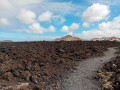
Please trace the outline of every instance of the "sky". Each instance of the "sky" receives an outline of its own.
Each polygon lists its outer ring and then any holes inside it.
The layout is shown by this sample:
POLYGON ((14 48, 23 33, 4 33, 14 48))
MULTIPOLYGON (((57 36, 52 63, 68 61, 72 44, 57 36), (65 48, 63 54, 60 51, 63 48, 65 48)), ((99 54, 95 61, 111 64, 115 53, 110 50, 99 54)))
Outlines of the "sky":
POLYGON ((105 37, 109 37, 113 36, 120 37, 120 0, 0 0, 0 40, 4 40, 23 41, 32 41, 49 40, 53 40, 53 39, 62 37, 66 35, 71 35, 86 39, 97 38, 105 37))

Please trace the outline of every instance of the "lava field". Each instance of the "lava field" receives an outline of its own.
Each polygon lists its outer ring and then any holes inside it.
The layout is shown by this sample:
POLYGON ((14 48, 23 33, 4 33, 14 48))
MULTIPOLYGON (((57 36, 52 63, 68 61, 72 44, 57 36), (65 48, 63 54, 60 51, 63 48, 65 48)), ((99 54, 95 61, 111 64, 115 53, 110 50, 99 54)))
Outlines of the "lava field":
POLYGON ((117 54, 117 57, 112 59, 113 60, 105 64, 103 68, 101 68, 103 69, 99 71, 97 75, 98 75, 99 79, 102 84, 102 86, 101 90, 120 90, 120 50, 120 45, 117 49, 119 50, 116 54, 117 54))
MULTIPOLYGON (((49 41, 51 42, 44 41, 40 41, 42 42, 16 42, 4 43, 0 43, 0 90, 47 90, 61 90, 61 80, 64 79, 64 78, 70 70, 75 68, 76 62, 83 60, 92 56, 96 56, 103 55, 103 52, 109 47, 118 47, 120 44, 120 43, 113 41, 114 42, 107 41, 103 41, 99 42, 99 41, 94 42, 90 41, 63 41, 55 42, 49 41)), ((104 67, 108 70, 110 68, 111 64, 110 63, 110 67, 108 63, 108 68, 104 67)))

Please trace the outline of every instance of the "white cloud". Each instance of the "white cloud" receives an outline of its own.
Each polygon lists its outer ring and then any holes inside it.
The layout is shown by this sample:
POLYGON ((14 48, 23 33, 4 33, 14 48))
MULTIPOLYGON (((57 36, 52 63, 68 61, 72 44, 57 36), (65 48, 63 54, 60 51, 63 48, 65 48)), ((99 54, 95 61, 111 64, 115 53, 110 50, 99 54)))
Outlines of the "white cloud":
POLYGON ((40 14, 38 18, 40 22, 49 22, 53 21, 57 24, 63 24, 66 20, 66 19, 59 15, 55 15, 51 12, 49 11, 45 11, 47 12, 43 12, 41 15, 40 14))
POLYGON ((62 17, 58 17, 60 18, 60 24, 63 24, 66 20, 66 19, 62 17))
POLYGON ((88 28, 90 26, 89 23, 85 22, 82 24, 83 27, 88 28))
MULTIPOLYGON (((67 20, 63 17, 66 15, 71 15, 69 14, 75 15, 76 12, 80 11, 81 7, 82 7, 83 10, 83 7, 81 6, 73 3, 70 1, 66 2, 62 2, 54 0, 0 0, 0 18, 5 17, 12 21, 12 24, 10 24, 15 26, 13 27, 12 25, 12 29, 17 29, 15 28, 19 25, 24 26, 19 22, 17 22, 19 21, 15 19, 18 19, 23 23, 26 24, 30 24, 35 23, 35 22, 34 18, 30 17, 33 19, 31 19, 26 16, 24 18, 24 14, 19 18, 18 15, 19 17, 21 13, 20 13, 23 8, 24 10, 33 12, 33 13, 37 15, 35 16, 40 16, 38 15, 46 11, 48 11, 54 14, 55 15, 51 18, 52 20, 52 21, 48 23, 56 24, 57 25, 62 24, 67 20), (56 16, 58 17, 55 17, 56 16)), ((37 22, 37 17, 36 20, 37 22)))
POLYGON ((71 27, 70 25, 69 28, 71 30, 75 30, 79 28, 80 26, 80 25, 76 23, 72 23, 71 27))
POLYGON ((80 27, 79 23, 73 23, 69 26, 64 25, 61 29, 62 32, 68 32, 73 31, 79 28, 80 27))
POLYGON ((8 17, 12 18, 16 17, 16 16, 21 9, 33 10, 34 12, 38 14, 39 13, 41 13, 45 11, 50 11, 57 14, 62 15, 70 14, 74 14, 80 10, 81 9, 83 9, 83 6, 78 5, 71 2, 62 2, 50 0, 0 0, 0 10, 1 12, 0 17, 8 17), (7 9, 9 10, 6 10, 7 9))
MULTIPOLYGON (((37 6, 38 8, 38 5, 41 5, 42 1, 43 0, 0 0, 0 12, 3 14, 0 14, 0 17, 6 17, 14 20, 11 21, 15 20, 16 15, 17 16, 21 9, 34 10, 35 12, 37 6)), ((41 11, 40 9, 39 11, 41 11)))
POLYGON ((83 14, 82 16, 82 20, 89 22, 95 22, 100 21, 104 19, 108 18, 110 11, 109 6, 108 6, 101 4, 97 3, 95 4, 94 4, 86 9, 83 14))
POLYGON ((61 2, 54 0, 56 1, 48 0, 49 1, 45 1, 42 3, 43 4, 38 6, 39 8, 37 9, 40 9, 44 11, 48 10, 49 11, 59 14, 63 15, 70 14, 74 14, 74 15, 79 11, 85 7, 83 6, 81 6, 77 4, 73 4, 73 3, 69 1, 70 2, 61 2), (46 6, 47 6, 47 7, 46 8, 46 6), (73 7, 74 7, 74 8, 73 9, 73 7))
POLYGON ((0 26, 6 26, 10 25, 10 22, 5 18, 1 18, 0 21, 0 26))
POLYGON ((73 32, 68 32, 68 35, 73 35, 73 32))
POLYGON ((35 22, 36 14, 33 12, 32 11, 23 9, 22 11, 21 9, 21 11, 17 18, 23 23, 26 24, 31 24, 35 22))
POLYGON ((30 26, 28 27, 31 29, 26 32, 30 33, 43 33, 45 31, 45 27, 44 29, 39 23, 35 23, 33 24, 30 26))
POLYGON ((86 38, 90 38, 103 37, 110 37, 115 36, 120 37, 120 30, 105 30, 107 31, 99 30, 91 30, 89 31, 84 31, 80 34, 77 35, 77 36, 86 38))
POLYGON ((0 8, 8 9, 12 7, 12 4, 7 0, 0 0, 0 8))
POLYGON ((64 25, 61 29, 62 32, 69 32, 69 27, 64 25))
POLYGON ((63 24, 66 20, 66 19, 59 15, 55 15, 51 18, 55 21, 56 24, 63 24))
POLYGON ((99 3, 107 5, 111 5, 115 0, 87 0, 90 4, 99 3))
POLYGON ((89 38, 102 37, 108 37, 115 36, 120 37, 120 16, 117 17, 112 20, 113 21, 104 22, 98 25, 98 30, 96 30, 84 31, 80 34, 78 34, 78 36, 83 37, 89 38))
POLYGON ((55 32, 56 30, 57 29, 53 26, 51 24, 51 27, 50 25, 48 29, 44 27, 43 27, 38 23, 33 23, 33 24, 29 26, 29 30, 23 29, 25 30, 21 30, 22 32, 33 33, 37 33, 41 34, 45 32, 55 32))
POLYGON ((42 0, 18 0, 20 1, 15 0, 11 0, 13 4, 19 5, 23 5, 36 4, 42 2, 42 0))
POLYGON ((40 14, 38 18, 40 22, 50 21, 48 22, 52 21, 55 21, 56 24, 63 24, 66 20, 66 19, 59 15, 55 15, 51 12, 49 11, 45 11, 47 12, 43 12, 41 15, 40 14))
POLYGON ((56 30, 56 28, 55 27, 51 25, 48 30, 47 32, 55 32, 56 30))
POLYGON ((39 14, 39 18, 38 16, 39 21, 43 22, 44 21, 51 21, 51 19, 53 15, 51 12, 47 11, 48 12, 45 12, 40 15, 39 14))
POLYGON ((102 24, 99 24, 98 28, 101 30, 107 30, 112 29, 110 30, 120 29, 120 16, 117 17, 112 20, 114 21, 109 22, 111 21, 100 23, 102 24))
POLYGON ((120 1, 118 0, 87 0, 90 4, 99 3, 107 5, 119 5, 120 3, 120 1))

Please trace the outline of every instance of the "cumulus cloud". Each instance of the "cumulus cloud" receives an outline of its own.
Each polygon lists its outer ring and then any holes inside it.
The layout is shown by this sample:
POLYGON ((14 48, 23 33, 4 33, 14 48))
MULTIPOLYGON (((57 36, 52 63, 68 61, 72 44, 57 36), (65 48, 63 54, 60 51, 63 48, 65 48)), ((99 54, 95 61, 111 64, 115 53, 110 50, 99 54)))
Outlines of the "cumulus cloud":
MULTIPOLYGON (((51 17, 52 21, 50 23, 58 25, 61 24, 62 24, 67 20, 64 17, 64 15, 68 15, 73 14, 74 16, 76 12, 82 8, 83 10, 83 7, 74 3, 70 2, 71 1, 66 2, 62 2, 54 0, 0 0, 0 9, 1 15, 0 13, 0 18, 5 17, 11 20, 13 24, 9 24, 11 25, 14 25, 14 27, 12 26, 12 31, 13 29, 15 30, 18 25, 21 25, 21 23, 16 20, 17 19, 18 19, 23 23, 22 25, 23 27, 23 24, 32 24, 33 23, 38 22, 37 19, 39 17, 36 18, 36 22, 35 20, 35 16, 40 16, 39 15, 39 14, 44 13, 46 11, 48 11, 52 13, 53 14, 54 14, 52 18, 51 17), (22 13, 21 9, 24 9, 24 13, 26 10, 26 12, 28 11, 33 12, 28 15, 27 13, 21 14, 22 13), (33 15, 32 13, 34 13, 33 15), (31 14, 32 14, 32 17, 31 15, 31 14), (46 7, 47 6, 49 7, 46 7)), ((24 26, 23 28, 25 28, 24 26)))
POLYGON ((55 32, 56 30, 56 28, 55 27, 51 25, 47 31, 48 32, 55 32))
POLYGON ((45 12, 40 15, 39 15, 38 19, 40 19, 38 20, 42 22, 45 21, 51 21, 51 19, 53 15, 50 11, 46 11, 48 12, 45 12))
POLYGON ((30 30, 26 31, 29 33, 43 33, 45 31, 45 27, 44 29, 39 23, 35 23, 30 26, 29 27, 30 30))
POLYGON ((33 24, 29 26, 29 30, 24 29, 26 30, 21 30, 24 31, 28 33, 37 33, 42 34, 44 32, 55 32, 56 30, 57 29, 53 26, 52 25, 48 27, 50 28, 46 29, 48 28, 43 27, 38 23, 33 23, 33 24))
POLYGON ((89 22, 95 22, 103 20, 107 18, 108 18, 110 11, 109 6, 108 6, 101 4, 97 3, 95 4, 94 4, 86 9, 83 14, 82 16, 82 20, 89 22))
POLYGON ((40 6, 42 2, 42 0, 0 0, 0 12, 3 14, 0 14, 0 17, 6 17, 12 19, 13 19, 12 22, 18 14, 19 13, 21 9, 36 10, 36 6, 37 8, 39 4, 40 6))
POLYGON ((10 22, 6 19, 8 18, 1 18, 0 21, 0 26, 6 26, 10 25, 10 22))
POLYGON ((21 11, 17 18, 23 23, 26 24, 31 24, 35 22, 36 14, 33 12, 29 10, 24 9, 22 10, 21 11))
POLYGON ((40 14, 38 18, 40 22, 47 22, 45 21, 49 22, 47 21, 51 22, 49 21, 55 21, 55 23, 59 24, 63 24, 66 20, 66 19, 59 15, 55 15, 51 12, 49 11, 45 11, 47 12, 42 12, 44 13, 40 14))
POLYGON ((120 37, 120 16, 116 17, 111 21, 105 22, 104 22, 98 25, 98 29, 96 30, 84 31, 80 34, 78 34, 78 36, 90 38, 101 37, 108 37, 115 36, 120 37))
POLYGON ((89 27, 89 23, 84 22, 82 25, 83 27, 88 28, 89 27))
POLYGON ((70 14, 74 14, 79 10, 82 8, 83 10, 83 7, 79 5, 75 4, 71 2, 62 2, 51 0, 0 0, 0 10, 2 14, 1 13, 0 17, 4 17, 3 16, 12 18, 16 17, 16 16, 20 10, 24 8, 24 9, 33 10, 36 12, 34 13, 41 13, 48 10, 49 11, 62 15, 70 14), (6 10, 7 9, 9 10, 6 10), (12 14, 9 14, 10 13, 12 14))
POLYGON ((99 24, 98 28, 101 30, 106 30, 113 29, 111 30, 120 29, 120 16, 119 16, 115 18, 114 17, 113 21, 104 22, 100 24, 99 24))
POLYGON ((61 28, 62 33, 63 32, 69 32, 69 27, 65 25, 61 28))
POLYGON ((79 24, 75 23, 72 23, 71 27, 70 25, 69 28, 71 30, 75 30, 79 28, 79 24))
POLYGON ((105 30, 107 31, 99 30, 92 30, 88 31, 83 31, 82 34, 80 34, 76 35, 82 37, 86 38, 90 38, 103 37, 110 37, 115 36, 120 37, 120 30, 105 30))
POLYGON ((64 25, 61 29, 62 32, 68 32, 73 31, 79 28, 80 27, 79 23, 73 23, 69 26, 64 25))

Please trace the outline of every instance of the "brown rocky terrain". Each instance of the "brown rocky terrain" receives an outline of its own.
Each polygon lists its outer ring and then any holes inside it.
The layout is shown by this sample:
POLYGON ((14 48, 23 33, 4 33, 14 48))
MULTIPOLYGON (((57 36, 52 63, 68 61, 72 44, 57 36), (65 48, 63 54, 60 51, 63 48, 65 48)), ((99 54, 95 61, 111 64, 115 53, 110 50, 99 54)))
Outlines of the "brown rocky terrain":
POLYGON ((52 41, 85 41, 85 40, 78 37, 72 36, 70 35, 68 35, 61 38, 58 38, 52 41))
POLYGON ((3 40, 5 41, 0 41, 1 42, 14 42, 10 40, 3 40))
POLYGON ((91 57, 87 59, 80 61, 80 63, 77 63, 76 70, 72 71, 75 73, 70 73, 68 76, 68 78, 64 78, 62 82, 62 90, 99 90, 97 89, 101 88, 101 84, 100 84, 99 80, 94 79, 94 77, 96 77, 97 72, 95 71, 99 71, 102 68, 104 64, 112 60, 110 59, 116 57, 115 51, 116 53, 117 51, 116 49, 112 47, 113 48, 108 48, 108 50, 104 52, 103 51, 104 55, 103 56, 91 57))
POLYGON ((99 74, 97 74, 99 78, 100 82, 101 80, 102 86, 101 90, 120 90, 120 47, 119 50, 117 53, 117 57, 112 59, 113 60, 105 64, 102 70, 97 73, 99 74))
POLYGON ((61 81, 66 75, 68 70, 74 69, 74 68, 76 61, 80 61, 90 57, 93 56, 101 55, 108 47, 115 47, 119 45, 119 43, 117 42, 108 42, 103 41, 99 42, 87 42, 77 41, 69 42, 65 41, 55 42, 48 42, 42 41, 44 42, 22 42, 4 43, 0 43, 0 90, 31 90, 29 89, 36 90, 61 90, 61 81))
POLYGON ((84 41, 84 39, 81 39, 77 37, 70 37, 63 40, 66 41, 84 41))

